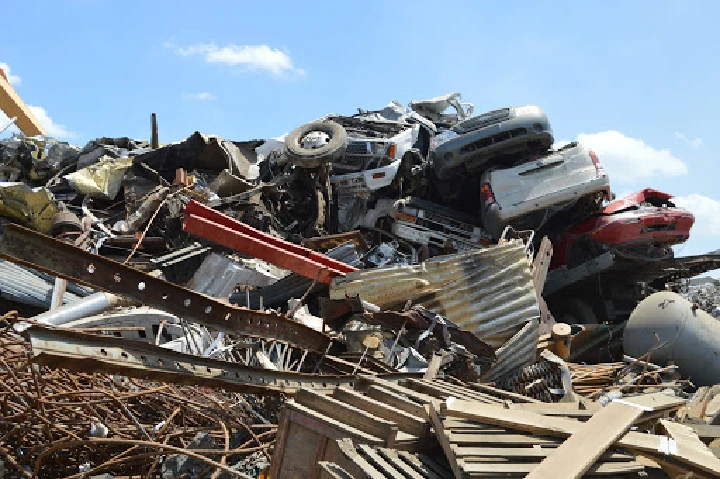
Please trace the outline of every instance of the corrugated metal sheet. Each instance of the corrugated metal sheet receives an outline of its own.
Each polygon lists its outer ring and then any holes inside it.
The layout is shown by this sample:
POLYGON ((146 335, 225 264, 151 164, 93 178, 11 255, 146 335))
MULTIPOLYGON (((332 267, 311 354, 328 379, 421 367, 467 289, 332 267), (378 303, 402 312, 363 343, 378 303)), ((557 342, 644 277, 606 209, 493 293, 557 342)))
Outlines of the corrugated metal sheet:
POLYGON ((509 374, 514 372, 522 367, 535 361, 536 357, 536 351, 540 333, 540 325, 538 320, 533 319, 527 322, 523 328, 509 339, 503 346, 496 350, 497 361, 481 380, 484 381, 495 381, 509 374))
POLYGON ((498 360, 489 377, 498 378, 534 360, 539 334, 539 308, 530 261, 526 256, 524 244, 514 242, 456 255, 438 257, 417 265, 362 271, 335 279, 331 285, 330 298, 337 299, 359 295, 361 299, 387 309, 402 307, 408 299, 442 315, 463 329, 471 332, 495 348, 498 360))
POLYGON ((474 333, 483 340, 502 333, 507 340, 529 320, 540 315, 529 262, 523 244, 511 243, 471 252, 435 258, 418 265, 363 271, 350 274, 343 278, 336 278, 331 285, 330 298, 337 299, 358 295, 364 300, 387 309, 401 306, 409 299, 446 317, 462 328, 474 333))
MULTIPOLYGON (((51 276, 49 281, 43 279, 27 268, 0 259, 0 297, 20 303, 40 307, 49 308, 51 301, 52 293, 54 285, 54 280, 51 276)), ((77 300, 79 296, 67 290, 63 297, 64 304, 77 300)))
MULTIPOLYGON (((263 303, 264 307, 268 307, 285 306, 290 298, 300 298, 308 289, 312 285, 312 280, 294 273, 266 287, 254 290, 249 292, 251 309, 259 309, 260 305, 260 297, 263 296, 263 303)), ((360 262, 360 256, 357 251, 356 247, 353 242, 349 242, 327 251, 326 255, 332 258, 343 262, 352 266, 359 266, 360 262)), ((230 295, 230 302, 242 306, 246 306, 246 293, 234 293, 230 295)), ((319 291, 326 286, 323 284, 316 284, 312 292, 319 291)))

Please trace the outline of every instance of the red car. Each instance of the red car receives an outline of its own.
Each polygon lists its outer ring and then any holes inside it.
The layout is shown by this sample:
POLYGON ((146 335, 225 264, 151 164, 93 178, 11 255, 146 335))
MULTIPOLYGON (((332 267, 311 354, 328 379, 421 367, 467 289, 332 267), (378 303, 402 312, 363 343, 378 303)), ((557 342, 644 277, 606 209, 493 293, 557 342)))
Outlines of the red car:
POLYGON ((554 251, 551 264, 551 270, 565 264, 570 269, 608 250, 639 258, 655 258, 672 257, 672 245, 685 242, 689 237, 689 232, 694 222, 694 215, 687 210, 675 206, 670 200, 672 195, 648 188, 610 203, 601 212, 573 226, 553 241, 554 251))

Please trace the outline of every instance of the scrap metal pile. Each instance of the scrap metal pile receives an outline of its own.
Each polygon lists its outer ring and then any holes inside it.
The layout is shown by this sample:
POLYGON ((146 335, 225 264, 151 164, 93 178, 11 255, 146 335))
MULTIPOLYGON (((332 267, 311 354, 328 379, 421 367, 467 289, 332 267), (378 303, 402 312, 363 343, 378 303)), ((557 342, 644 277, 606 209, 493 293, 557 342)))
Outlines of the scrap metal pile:
MULTIPOLYGON (((0 452, 7 477, 190 477, 379 477, 364 467, 406 470, 405 477, 477 477, 489 474, 527 475, 548 453, 517 454, 520 462, 498 466, 500 451, 484 451, 479 440, 466 466, 457 456, 456 428, 476 436, 486 429, 504 440, 558 447, 562 442, 532 435, 573 437, 578 427, 566 421, 585 420, 612 403, 653 399, 651 420, 674 415, 697 388, 720 382, 720 371, 698 371, 694 356, 674 351, 715 326, 704 317, 680 336, 656 326, 656 305, 675 319, 703 313, 679 296, 634 287, 678 269, 671 247, 688 239, 693 214, 672 204, 670 195, 649 188, 616 201, 597 155, 575 142, 556 149, 548 117, 536 106, 504 108, 473 116, 473 106, 453 94, 349 115, 331 114, 302 126, 282 139, 233 141, 197 132, 180 142, 160 146, 155 128, 150 142, 124 138, 97 138, 81 148, 47 138, 18 135, 0 141, 0 312, 19 311, 4 317, 0 366, 2 420, 0 452), (519 417, 503 420, 503 410, 540 404, 533 414, 562 411, 561 427, 535 430, 519 417), (607 286, 633 290, 615 302, 598 295, 596 268, 625 277, 607 286), (494 405, 496 411, 456 409, 452 398, 494 405), (343 457, 362 466, 352 472, 343 457)), ((608 440, 569 478, 590 472, 628 477, 646 469, 634 456, 648 449, 616 439, 608 440)), ((648 460, 697 473, 720 470, 691 451, 691 459, 648 460)), ((617 426, 620 436, 639 418, 625 411, 629 421, 617 426)))

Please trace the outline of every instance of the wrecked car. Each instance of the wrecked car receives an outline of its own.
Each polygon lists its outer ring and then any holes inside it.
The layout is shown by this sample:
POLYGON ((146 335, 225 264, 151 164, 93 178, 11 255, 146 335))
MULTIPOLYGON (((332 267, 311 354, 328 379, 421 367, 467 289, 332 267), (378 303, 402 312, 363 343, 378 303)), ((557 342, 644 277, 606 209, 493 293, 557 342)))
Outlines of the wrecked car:
POLYGON ((694 215, 689 211, 676 206, 670 200, 673 196, 653 189, 647 188, 625 198, 611 202, 598 214, 573 226, 553 242, 554 250, 551 267, 557 267, 561 265, 575 266, 609 249, 621 254, 645 258, 669 258, 673 256, 672 245, 683 243, 689 238, 689 233, 694 221, 694 215))
POLYGON ((375 207, 367 212, 363 226, 367 229, 374 230, 382 235, 389 233, 394 239, 410 245, 413 258, 421 260, 435 255, 462 252, 484 247, 492 244, 492 240, 476 223, 476 218, 417 197, 408 197, 397 201, 386 199, 378 200, 375 207))
POLYGON ((520 159, 525 155, 540 153, 548 149, 554 142, 552 130, 547 116, 537 105, 504 108, 491 111, 458 123, 451 128, 435 136, 431 148, 430 158, 438 178, 442 180, 460 176, 467 172, 477 172, 493 163, 510 162, 520 159))
POLYGON ((602 199, 609 199, 610 191, 609 178, 595 153, 587 150, 579 143, 572 143, 547 155, 534 158, 511 168, 494 167, 485 171, 481 179, 481 214, 483 227, 495 238, 499 238, 505 227, 509 225, 518 230, 536 230, 543 226, 551 216, 560 211, 564 211, 580 202, 586 202, 578 208, 585 211, 583 216, 596 211, 602 203, 602 199))

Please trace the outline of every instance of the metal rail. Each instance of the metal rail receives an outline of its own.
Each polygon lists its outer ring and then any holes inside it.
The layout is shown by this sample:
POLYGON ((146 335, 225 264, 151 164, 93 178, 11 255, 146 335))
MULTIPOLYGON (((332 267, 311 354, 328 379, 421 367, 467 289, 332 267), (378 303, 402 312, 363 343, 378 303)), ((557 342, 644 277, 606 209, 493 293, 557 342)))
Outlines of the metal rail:
POLYGON ((189 233, 245 254, 258 258, 312 279, 329 284, 333 277, 340 276, 358 269, 307 248, 279 239, 255 229, 223 214, 192 200, 186 207, 184 212, 186 216, 183 222, 183 229, 189 233))
POLYGON ((186 319, 226 333, 271 339, 291 344, 299 348, 323 353, 331 342, 329 337, 300 323, 295 322, 279 314, 234 307, 209 297, 147 274, 133 268, 19 226, 7 225, 0 244, 0 257, 33 268, 94 288, 126 297, 186 319))
POLYGON ((22 333, 30 339, 34 361, 52 368, 62 368, 85 372, 96 372, 122 375, 156 381, 197 386, 216 387, 238 392, 272 394, 293 394, 302 387, 324 390, 331 390, 339 386, 352 386, 357 378, 349 375, 322 375, 272 370, 249 367, 236 363, 181 353, 143 342, 104 335, 89 334, 65 329, 55 329, 33 324, 22 333))

